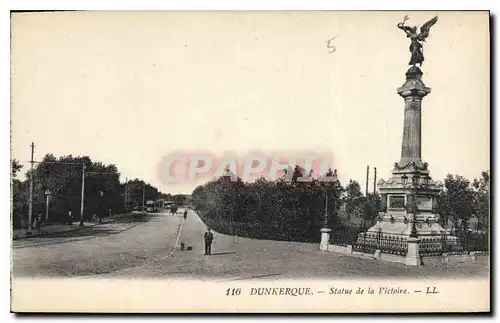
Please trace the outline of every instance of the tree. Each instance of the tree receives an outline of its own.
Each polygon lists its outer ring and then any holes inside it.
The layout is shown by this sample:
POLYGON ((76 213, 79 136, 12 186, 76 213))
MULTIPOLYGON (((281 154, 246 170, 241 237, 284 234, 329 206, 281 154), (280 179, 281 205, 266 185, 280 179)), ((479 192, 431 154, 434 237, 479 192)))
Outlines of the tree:
POLYGON ((305 169, 298 165, 297 164, 293 170, 292 177, 292 182, 296 183, 297 182, 299 178, 303 177, 305 174, 305 169))
POLYGON ((448 174, 445 180, 445 187, 439 198, 439 214, 441 214, 443 225, 446 225, 450 219, 454 223, 454 227, 460 230, 464 234, 466 234, 468 230, 468 224, 474 212, 474 193, 471 187, 469 180, 461 176, 448 174))
POLYGON ((474 179, 472 185, 474 193, 474 208, 476 216, 478 221, 477 228, 479 230, 487 231, 489 229, 490 207, 490 174, 486 171, 482 171, 480 179, 474 179))
POLYGON ((15 178, 16 178, 17 174, 22 168, 23 167, 19 162, 17 159, 13 159, 11 163, 12 173, 12 177, 15 178))
POLYGON ((26 204, 27 200, 27 191, 25 187, 25 183, 16 178, 18 172, 23 168, 15 158, 12 161, 12 223, 14 228, 22 227, 21 226, 24 212, 24 208, 26 204))
MULTIPOLYGON (((66 222, 69 211, 76 215, 80 213, 82 178, 82 166, 85 164, 84 219, 90 219, 94 213, 106 216, 110 208, 113 213, 120 213, 125 211, 124 201, 125 197, 125 184, 120 183, 120 174, 116 165, 111 164, 107 165, 97 161, 93 161, 87 156, 62 156, 58 158, 51 154, 47 154, 33 169, 26 172, 27 181, 19 181, 16 176, 22 167, 16 159, 12 160, 13 224, 14 228, 21 228, 22 219, 27 219, 29 190, 29 178, 33 177, 33 214, 44 213, 46 205, 45 194, 46 189, 51 192, 51 197, 49 209, 49 220, 59 222, 66 222)), ((160 196, 171 196, 162 193, 156 188, 138 179, 128 183, 127 187, 129 198, 129 205, 142 205, 142 188, 145 187, 145 199, 157 200, 160 196)))
POLYGON ((364 209, 363 216, 364 220, 367 221, 371 225, 373 221, 378 215, 381 210, 381 205, 382 205, 380 196, 378 194, 374 193, 368 193, 368 194, 365 199, 363 205, 363 211, 364 209))
POLYGON ((132 180, 127 183, 128 197, 127 203, 129 208, 130 207, 132 208, 142 206, 143 194, 143 187, 145 187, 145 182, 136 178, 132 180))
MULTIPOLYGON (((339 181, 335 180, 327 182, 316 179, 309 181, 301 181, 297 179, 305 174, 301 167, 285 168, 285 176, 273 181, 262 178, 250 183, 245 183, 238 177, 234 182, 222 177, 198 187, 192 192, 192 202, 196 210, 205 223, 219 232, 266 239, 305 241, 317 241, 320 237, 320 230, 323 226, 325 209, 325 202, 328 201, 329 225, 333 226, 337 221, 337 211, 340 205, 343 188, 339 181)), ((329 170, 327 176, 333 176, 335 171, 329 170)))
POLYGON ((363 209, 364 199, 361 190, 360 184, 354 180, 350 180, 349 184, 346 186, 343 201, 346 206, 346 210, 349 220, 352 214, 356 217, 363 214, 363 209))
POLYGON ((186 195, 182 194, 172 195, 172 199, 176 204, 181 205, 185 204, 186 200, 186 195))
POLYGON ((82 168, 85 164, 84 219, 90 219, 94 213, 106 217, 109 208, 116 212, 123 212, 123 200, 124 192, 122 186, 119 182, 119 174, 116 165, 105 165, 100 162, 93 162, 88 156, 76 157, 70 155, 57 158, 51 154, 47 154, 43 159, 41 164, 37 165, 34 176, 35 182, 35 196, 34 207, 40 208, 44 206, 44 192, 48 189, 51 193, 51 201, 49 215, 49 219, 56 221, 65 221, 70 210, 74 214, 78 214, 80 209, 82 180, 82 168))

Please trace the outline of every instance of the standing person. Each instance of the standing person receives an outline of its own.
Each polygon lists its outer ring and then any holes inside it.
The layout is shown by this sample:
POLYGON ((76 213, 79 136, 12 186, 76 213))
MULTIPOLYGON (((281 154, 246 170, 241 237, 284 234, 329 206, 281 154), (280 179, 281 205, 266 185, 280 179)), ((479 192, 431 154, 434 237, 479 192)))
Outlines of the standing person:
POLYGON ((73 224, 73 219, 71 209, 68 213, 68 221, 70 225, 73 224))
POLYGON ((32 223, 30 224, 32 229, 37 229, 37 221, 38 223, 37 218, 37 216, 34 216, 32 220, 32 223))
POLYGON ((210 228, 208 228, 206 233, 204 234, 205 244, 205 255, 211 255, 211 245, 213 241, 213 235, 211 232, 210 228))
POLYGON ((187 217, 187 210, 185 210, 184 213, 184 219, 188 218, 187 217))
POLYGON ((42 222, 42 218, 43 218, 41 213, 40 212, 37 216, 36 229, 40 229, 42 222))

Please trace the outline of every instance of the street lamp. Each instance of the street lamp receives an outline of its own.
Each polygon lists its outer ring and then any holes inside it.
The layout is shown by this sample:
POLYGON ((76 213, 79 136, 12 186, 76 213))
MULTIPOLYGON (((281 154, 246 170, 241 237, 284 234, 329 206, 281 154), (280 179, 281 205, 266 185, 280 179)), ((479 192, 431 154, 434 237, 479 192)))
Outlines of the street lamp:
MULTIPOLYGON (((330 233, 332 232, 332 229, 328 228, 328 183, 325 183, 325 210, 323 228, 320 230, 321 234, 320 250, 325 251, 329 250, 328 249, 328 245, 331 239, 330 233)), ((337 174, 336 169, 333 176, 334 177, 331 177, 325 176, 325 182, 333 182, 337 179, 337 174)), ((335 203, 335 198, 334 201, 335 203)), ((335 205, 334 208, 335 210, 335 205)))
POLYGON ((102 198, 104 194, 104 192, 102 191, 100 191, 99 208, 98 207, 99 217, 99 222, 102 223, 102 211, 103 207, 102 198))
POLYGON ((45 192, 46 198, 46 213, 45 218, 46 222, 48 220, 49 204, 51 194, 50 190, 47 189, 45 192))
POLYGON ((424 184, 427 188, 430 184, 431 177, 428 175, 427 174, 424 178, 424 184))
MULTIPOLYGON (((418 186, 420 182, 420 178, 419 176, 415 174, 412 178, 412 183, 411 187, 413 200, 413 213, 412 226, 410 234, 410 237, 415 238, 419 237, 418 236, 416 226, 417 203, 416 196, 417 186, 418 186)), ((407 185, 407 181, 408 177, 404 175, 400 178, 402 179, 402 183, 405 188, 409 188, 410 186, 411 185, 407 185)), ((426 176, 425 179, 427 181, 428 176, 426 176)))
MULTIPOLYGON (((327 180, 325 186, 325 205, 324 222, 323 226, 324 228, 328 228, 329 219, 328 208, 328 182, 334 182, 337 178, 337 169, 336 171, 335 169, 334 174, 331 180, 327 180)), ((336 201, 334 197, 334 212, 336 208, 335 203, 336 201)))

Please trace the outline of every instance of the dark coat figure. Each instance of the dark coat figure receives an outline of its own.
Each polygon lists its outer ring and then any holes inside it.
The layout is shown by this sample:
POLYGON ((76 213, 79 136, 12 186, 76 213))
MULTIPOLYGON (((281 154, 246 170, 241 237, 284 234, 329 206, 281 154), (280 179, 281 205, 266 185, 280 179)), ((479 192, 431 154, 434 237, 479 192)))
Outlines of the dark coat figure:
POLYGON ((184 214, 184 219, 188 218, 187 217, 187 212, 185 209, 183 216, 184 214))
POLYGON ((208 231, 204 234, 205 246, 205 255, 211 255, 211 245, 213 241, 213 234, 212 234, 210 229, 208 229, 208 231))
POLYGON ((41 226, 43 221, 43 217, 42 214, 38 214, 36 218, 36 223, 35 227, 36 229, 40 229, 41 226))
POLYGON ((67 220, 68 223, 66 224, 71 225, 73 224, 73 218, 71 210, 68 212, 68 222, 67 220))

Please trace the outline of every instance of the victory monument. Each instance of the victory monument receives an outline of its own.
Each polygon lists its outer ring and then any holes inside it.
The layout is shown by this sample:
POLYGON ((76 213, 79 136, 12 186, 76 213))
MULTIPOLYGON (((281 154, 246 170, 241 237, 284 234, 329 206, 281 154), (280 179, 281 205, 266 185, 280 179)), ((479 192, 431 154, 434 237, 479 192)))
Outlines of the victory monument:
POLYGON ((422 120, 422 101, 432 90, 423 83, 421 68, 424 62, 423 43, 429 35, 430 29, 438 21, 437 16, 423 24, 418 33, 416 27, 405 26, 408 17, 405 16, 403 21, 396 25, 410 40, 410 68, 406 71, 404 84, 396 90, 404 101, 404 124, 400 160, 395 163, 389 180, 380 180, 377 184, 384 207, 379 214, 375 224, 367 230, 358 234, 353 241, 337 241, 336 236, 330 236, 331 231, 326 220, 321 232, 320 250, 346 254, 352 256, 401 263, 411 266, 416 266, 432 263, 442 263, 475 261, 476 253, 463 246, 458 238, 452 235, 440 225, 437 210, 438 197, 443 188, 443 184, 432 180, 428 166, 422 159, 422 144, 421 140, 422 120))
POLYGON ((375 253, 384 253, 384 249, 390 254, 404 256, 403 262, 409 265, 420 265, 422 256, 427 251, 444 250, 444 244, 454 243, 458 244, 457 239, 448 235, 447 231, 438 223, 439 217, 436 212, 438 195, 442 189, 442 184, 432 180, 427 163, 423 162, 421 152, 422 148, 421 137, 422 120, 421 115, 422 101, 432 90, 423 83, 421 67, 424 61, 423 48, 423 43, 429 35, 430 28, 437 22, 437 16, 430 20, 423 25, 417 33, 417 27, 406 26, 407 17, 396 26, 403 31, 411 42, 409 47, 411 55, 409 63, 410 67, 406 73, 406 82, 396 91, 404 99, 404 126, 400 160, 394 164, 392 174, 388 180, 379 180, 378 185, 379 191, 386 206, 385 210, 379 214, 376 224, 358 236, 355 251, 366 250, 365 247, 372 247, 371 250, 376 249, 375 253))
POLYGON ((385 234, 392 234, 410 236, 437 235, 441 236, 446 231, 437 223, 438 217, 436 213, 437 198, 441 189, 440 185, 431 179, 427 163, 422 162, 421 147, 421 117, 422 101, 432 90, 422 82, 422 71, 417 65, 422 66, 424 59, 422 44, 429 35, 429 29, 438 21, 436 17, 424 24, 421 28, 421 32, 417 33, 417 28, 403 25, 408 18, 406 16, 404 21, 398 24, 398 28, 402 29, 411 40, 410 48, 411 58, 409 63, 410 67, 406 73, 406 81, 401 87, 397 89, 397 93, 404 99, 404 125, 400 160, 394 164, 391 177, 386 181, 382 179, 378 182, 379 191, 387 206, 386 211, 380 214, 379 221, 367 231, 372 232, 381 231, 385 234))

